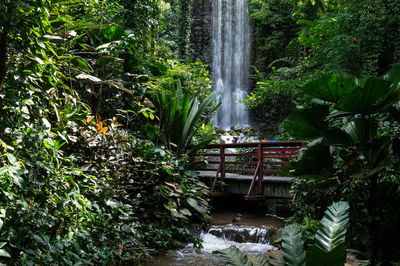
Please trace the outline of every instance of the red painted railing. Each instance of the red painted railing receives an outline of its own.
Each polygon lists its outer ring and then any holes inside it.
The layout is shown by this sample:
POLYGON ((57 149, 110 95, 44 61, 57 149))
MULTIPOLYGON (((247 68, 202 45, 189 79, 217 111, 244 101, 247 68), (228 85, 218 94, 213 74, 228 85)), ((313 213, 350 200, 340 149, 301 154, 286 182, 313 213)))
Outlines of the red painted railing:
MULTIPOLYGON (((289 160, 297 157, 299 151, 305 144, 301 141, 280 141, 276 142, 263 142, 243 143, 221 144, 211 144, 205 147, 196 154, 195 161, 199 161, 199 158, 206 158, 207 164, 194 163, 195 170, 210 170, 209 165, 218 165, 217 171, 211 187, 211 192, 214 192, 216 188, 218 177, 224 182, 226 173, 249 174, 253 174, 249 189, 245 199, 257 199, 263 197, 263 178, 267 175, 278 175, 289 160), (257 186, 257 196, 251 195, 256 184, 257 186), (236 152, 230 152, 230 149, 236 149, 236 152), (218 160, 212 160, 212 158, 218 158, 218 160)), ((221 191, 225 191, 224 186, 221 191)))

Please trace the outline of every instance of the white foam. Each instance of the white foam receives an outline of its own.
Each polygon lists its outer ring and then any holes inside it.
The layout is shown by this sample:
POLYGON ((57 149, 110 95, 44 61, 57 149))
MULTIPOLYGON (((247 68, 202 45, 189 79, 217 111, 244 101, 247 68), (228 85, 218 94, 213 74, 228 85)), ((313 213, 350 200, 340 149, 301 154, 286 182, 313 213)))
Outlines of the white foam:
POLYGON ((271 245, 267 244, 257 243, 252 243, 248 242, 244 243, 239 243, 234 241, 226 240, 222 238, 216 236, 209 233, 205 233, 207 234, 202 235, 203 243, 203 247, 202 252, 212 253, 213 251, 220 250, 227 248, 228 248, 233 245, 245 252, 248 253, 260 253, 265 254, 267 251, 277 249, 271 245))

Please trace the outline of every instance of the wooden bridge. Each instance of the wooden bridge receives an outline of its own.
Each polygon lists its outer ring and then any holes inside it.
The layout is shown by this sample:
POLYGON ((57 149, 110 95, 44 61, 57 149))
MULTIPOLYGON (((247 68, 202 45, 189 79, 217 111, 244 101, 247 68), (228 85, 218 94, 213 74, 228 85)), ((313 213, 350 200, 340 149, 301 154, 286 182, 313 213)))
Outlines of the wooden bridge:
POLYGON ((283 198, 289 198, 290 184, 291 177, 283 176, 279 175, 282 169, 286 164, 290 160, 297 157, 300 149, 304 147, 303 141, 276 141, 274 142, 236 143, 228 144, 211 144, 205 147, 196 154, 195 159, 194 169, 201 174, 199 176, 211 186, 211 196, 221 196, 229 194, 239 194, 244 195, 245 200, 261 200, 266 197, 283 198))

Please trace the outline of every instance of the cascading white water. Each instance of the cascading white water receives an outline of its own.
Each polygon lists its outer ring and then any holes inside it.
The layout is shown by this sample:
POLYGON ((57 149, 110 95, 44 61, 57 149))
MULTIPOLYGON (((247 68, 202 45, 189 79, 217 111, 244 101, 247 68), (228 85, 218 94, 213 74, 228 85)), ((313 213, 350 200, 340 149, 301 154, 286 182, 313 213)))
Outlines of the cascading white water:
POLYGON ((251 41, 251 31, 247 0, 213 0, 212 64, 213 82, 213 87, 216 93, 216 99, 221 105, 214 119, 215 126, 226 129, 234 125, 248 126, 249 122, 248 115, 245 105, 237 102, 244 99, 249 86, 250 49, 251 41))
POLYGON ((214 251, 228 248, 233 245, 246 253, 245 254, 262 256, 266 255, 269 250, 277 250, 277 248, 269 244, 270 236, 268 234, 269 228, 263 227, 242 226, 232 225, 224 225, 222 226, 212 226, 207 233, 201 233, 200 237, 202 240, 202 248, 200 252, 196 251, 191 244, 176 252, 176 256, 172 257, 168 260, 164 259, 157 263, 152 264, 152 266, 162 266, 166 265, 183 266, 189 265, 206 266, 211 265, 218 266, 227 265, 220 256, 212 254, 214 251))

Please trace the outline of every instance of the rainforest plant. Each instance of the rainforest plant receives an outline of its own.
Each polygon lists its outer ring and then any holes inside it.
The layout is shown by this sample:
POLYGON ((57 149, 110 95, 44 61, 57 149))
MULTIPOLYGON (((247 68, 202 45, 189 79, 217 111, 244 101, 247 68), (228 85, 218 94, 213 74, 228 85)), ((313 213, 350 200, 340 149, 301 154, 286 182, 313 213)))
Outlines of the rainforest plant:
POLYGON ((175 84, 171 85, 169 91, 159 92, 153 95, 153 102, 155 103, 159 120, 159 126, 160 136, 164 145, 169 149, 174 151, 179 156, 186 151, 191 154, 203 146, 206 145, 212 141, 213 135, 209 138, 189 149, 188 149, 192 139, 199 129, 201 124, 205 122, 210 115, 218 107, 213 107, 215 93, 209 94, 205 99, 201 101, 189 92, 183 92, 179 81, 175 87, 175 84))
POLYGON ((154 251, 174 247, 177 242, 191 242, 197 247, 201 241, 192 236, 187 228, 191 221, 201 223, 208 219, 207 187, 187 171, 182 160, 178 160, 172 152, 147 138, 142 118, 152 117, 154 112, 148 100, 142 101, 147 81, 154 75, 161 76, 174 65, 164 66, 165 58, 157 57, 167 48, 158 34, 162 25, 163 12, 168 6, 164 1, 142 0, 135 1, 75 0, 63 1, 41 0, 7 0, 0 3, 0 126, 0 264, 15 265, 51 265, 136 264, 149 258, 154 251))
MULTIPOLYGON (((379 251, 386 241, 379 236, 387 230, 379 228, 383 226, 383 213, 378 206, 381 198, 386 196, 380 192, 382 187, 391 186, 395 188, 387 191, 398 191, 399 185, 398 181, 389 181, 394 171, 398 173, 399 159, 398 136, 384 133, 382 127, 384 121, 396 121, 396 104, 400 99, 400 64, 395 64, 390 72, 382 77, 369 77, 362 79, 358 79, 351 75, 343 73, 326 75, 303 86, 302 91, 313 98, 311 108, 295 110, 286 120, 284 126, 291 135, 297 138, 311 141, 299 160, 289 163, 286 167, 287 173, 308 181, 313 190, 312 194, 316 195, 321 191, 320 203, 327 204, 332 200, 349 199, 356 195, 366 197, 363 201, 352 201, 352 211, 367 210, 364 214, 351 217, 358 220, 365 214, 372 218, 368 221, 363 219, 364 227, 369 229, 368 233, 373 236, 369 244, 372 251, 373 262, 382 257, 386 251, 379 251), (362 183, 368 189, 353 190, 352 188, 360 186, 362 183)), ((301 200, 303 191, 296 190, 301 200)), ((393 199, 398 198, 398 192, 394 192, 393 199)), ((392 232, 398 234, 399 230, 394 228, 392 232)))

